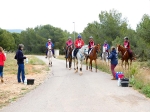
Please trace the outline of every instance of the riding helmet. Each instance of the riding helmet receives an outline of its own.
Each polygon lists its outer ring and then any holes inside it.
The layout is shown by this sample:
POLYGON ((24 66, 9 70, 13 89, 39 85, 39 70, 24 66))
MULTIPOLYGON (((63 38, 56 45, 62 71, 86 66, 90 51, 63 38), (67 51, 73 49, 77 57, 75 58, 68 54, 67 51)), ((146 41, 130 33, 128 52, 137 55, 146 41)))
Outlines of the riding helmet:
POLYGON ((79 33, 78 38, 81 38, 81 35, 79 33))

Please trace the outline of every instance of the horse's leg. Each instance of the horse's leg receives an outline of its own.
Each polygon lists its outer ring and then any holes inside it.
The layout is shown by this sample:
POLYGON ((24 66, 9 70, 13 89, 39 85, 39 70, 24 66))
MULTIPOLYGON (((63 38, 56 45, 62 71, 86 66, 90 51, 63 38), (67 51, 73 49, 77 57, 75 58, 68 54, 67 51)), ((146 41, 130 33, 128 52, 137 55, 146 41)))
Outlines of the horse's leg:
POLYGON ((130 67, 132 64, 132 59, 130 59, 130 67))
POLYGON ((128 70, 129 70, 130 66, 129 68, 129 63, 127 58, 128 70))
POLYGON ((121 64, 121 65, 123 69, 123 64, 124 60, 123 58, 121 64))
POLYGON ((67 63, 67 57, 66 60, 66 68, 68 68, 67 63))
POLYGON ((95 59, 95 67, 97 73, 97 59, 95 59))
POLYGON ((79 72, 78 71, 78 58, 76 62, 76 66, 75 73, 79 72))
POLYGON ((69 69, 71 69, 72 62, 72 58, 70 58, 69 63, 69 69))
POLYGON ((128 66, 128 61, 126 59, 125 62, 125 71, 126 69, 127 64, 128 66))
POLYGON ((88 57, 86 57, 86 70, 88 70, 88 57))
MULTIPOLYGON (((89 69, 91 72, 91 66, 89 61, 88 65, 89 63, 89 69)), ((90 59, 89 58, 89 60, 90 60, 90 59)))
POLYGON ((84 74, 82 72, 82 61, 79 63, 81 64, 80 69, 80 75, 84 74))
POLYGON ((75 58, 73 59, 74 61, 74 70, 76 70, 75 65, 75 58))
POLYGON ((52 68, 52 56, 51 58, 51 61, 50 62, 52 68))
POLYGON ((90 59, 90 69, 92 73, 92 59, 90 59))

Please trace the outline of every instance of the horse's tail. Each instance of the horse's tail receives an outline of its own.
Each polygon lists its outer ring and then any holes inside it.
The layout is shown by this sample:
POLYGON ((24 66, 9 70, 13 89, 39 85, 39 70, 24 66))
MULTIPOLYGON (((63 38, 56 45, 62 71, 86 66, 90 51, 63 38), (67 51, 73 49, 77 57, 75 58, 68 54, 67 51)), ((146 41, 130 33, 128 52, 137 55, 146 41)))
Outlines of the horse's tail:
POLYGON ((135 53, 132 52, 132 60, 136 60, 136 56, 135 53))

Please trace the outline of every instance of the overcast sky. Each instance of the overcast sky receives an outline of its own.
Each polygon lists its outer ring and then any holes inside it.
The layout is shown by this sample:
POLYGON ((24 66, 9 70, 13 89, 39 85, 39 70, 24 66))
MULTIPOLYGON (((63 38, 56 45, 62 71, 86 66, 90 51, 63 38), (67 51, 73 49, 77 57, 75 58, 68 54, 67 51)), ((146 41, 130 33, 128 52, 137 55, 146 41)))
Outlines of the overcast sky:
POLYGON ((128 20, 128 24, 132 27, 131 28, 135 29, 137 24, 140 22, 143 15, 146 14, 150 15, 150 0, 0 0, 0 28, 5 29, 24 29, 24 30, 29 27, 32 28, 36 27, 38 25, 52 24, 54 27, 58 27, 64 30, 66 30, 70 32, 74 31, 74 23, 72 22, 75 22, 75 29, 78 33, 82 32, 85 27, 86 27, 88 23, 95 21, 99 21, 98 16, 99 15, 101 11, 108 11, 112 9, 114 9, 122 13, 123 19, 125 16, 128 20))

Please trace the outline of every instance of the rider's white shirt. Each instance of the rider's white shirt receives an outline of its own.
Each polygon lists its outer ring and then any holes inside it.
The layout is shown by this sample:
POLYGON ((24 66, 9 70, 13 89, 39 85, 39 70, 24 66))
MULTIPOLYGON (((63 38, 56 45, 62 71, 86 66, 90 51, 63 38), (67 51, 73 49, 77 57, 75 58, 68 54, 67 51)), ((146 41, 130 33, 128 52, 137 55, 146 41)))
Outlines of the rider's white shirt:
POLYGON ((104 45, 103 47, 103 51, 104 53, 107 49, 107 45, 106 48, 104 45))
POLYGON ((51 49, 51 45, 50 46, 49 44, 48 49, 51 49))

